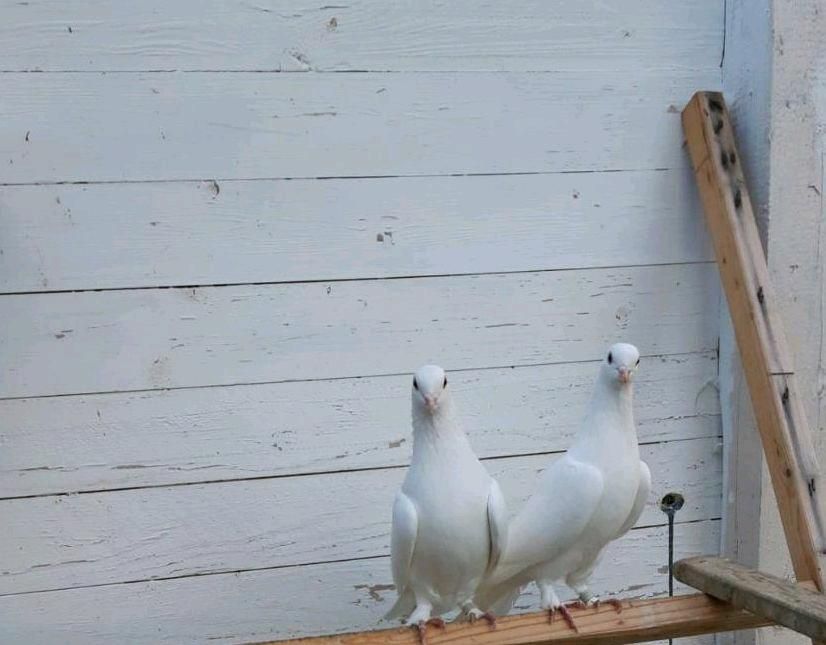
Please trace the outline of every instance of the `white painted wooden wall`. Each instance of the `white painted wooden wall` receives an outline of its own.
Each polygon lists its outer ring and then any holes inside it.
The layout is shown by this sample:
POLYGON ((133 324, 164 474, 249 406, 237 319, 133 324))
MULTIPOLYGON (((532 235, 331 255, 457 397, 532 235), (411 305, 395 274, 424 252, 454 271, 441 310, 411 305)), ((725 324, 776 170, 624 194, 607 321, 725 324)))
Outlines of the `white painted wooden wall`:
MULTIPOLYGON (((679 555, 718 551, 721 504, 720 418, 716 388, 720 290, 681 139, 679 111, 695 90, 720 88, 724 0, 665 1, 385 2, 371 0, 325 5, 319 2, 2 0, 0 4, 0 568, 0 643, 240 642, 373 627, 392 601, 388 535, 391 500, 409 457, 409 372, 433 360, 447 367, 473 443, 517 509, 552 454, 564 449, 577 427, 597 366, 609 341, 628 340, 643 350, 636 408, 643 451, 654 473, 654 492, 638 527, 612 547, 595 577, 596 591, 634 596, 665 593, 666 534, 657 501, 668 490, 682 491, 688 500, 677 527, 679 555)), ((536 606, 530 594, 518 606, 536 606)))

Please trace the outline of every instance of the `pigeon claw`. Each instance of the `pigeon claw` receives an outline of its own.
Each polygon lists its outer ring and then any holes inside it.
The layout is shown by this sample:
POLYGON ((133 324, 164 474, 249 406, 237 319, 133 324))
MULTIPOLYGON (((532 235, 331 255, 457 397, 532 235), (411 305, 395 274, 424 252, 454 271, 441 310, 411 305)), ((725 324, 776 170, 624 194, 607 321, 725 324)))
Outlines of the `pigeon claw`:
POLYGON ((617 613, 621 613, 623 609, 621 601, 617 599, 613 598, 605 601, 604 602, 609 605, 613 606, 617 613))
POLYGON ((495 615, 489 611, 485 611, 481 616, 481 620, 482 619, 488 622, 489 626, 495 629, 497 620, 495 615))
MULTIPOLYGON (((557 609, 568 627, 570 629, 576 633, 580 633, 576 625, 572 615, 569 609, 564 605, 560 605, 557 609)), ((555 610, 550 608, 550 622, 553 623, 555 610)))
POLYGON ((489 611, 483 612, 475 607, 466 612, 466 620, 472 624, 481 619, 487 621, 490 626, 494 628, 496 627, 496 616, 489 611))
POLYGON ((593 602, 594 609, 598 609, 603 604, 610 605, 614 608, 617 613, 621 613, 623 609, 621 601, 614 598, 605 600, 597 599, 593 602))
POLYGON ((445 621, 441 618, 437 617, 435 618, 431 618, 425 621, 421 621, 416 625, 421 645, 427 645, 427 626, 430 625, 441 629, 445 629, 445 621))

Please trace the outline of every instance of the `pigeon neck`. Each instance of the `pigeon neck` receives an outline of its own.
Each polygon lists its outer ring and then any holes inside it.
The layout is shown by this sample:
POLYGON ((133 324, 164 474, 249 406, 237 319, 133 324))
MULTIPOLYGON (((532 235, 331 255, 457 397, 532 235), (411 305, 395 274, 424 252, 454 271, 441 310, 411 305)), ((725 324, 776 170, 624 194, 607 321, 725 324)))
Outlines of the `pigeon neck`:
POLYGON ((612 436, 629 434, 628 438, 636 441, 636 435, 633 420, 633 384, 620 385, 615 379, 607 377, 601 374, 597 379, 587 415, 584 424, 582 434, 607 440, 612 436))
POLYGON ((438 410, 434 413, 430 413, 414 402, 412 408, 413 445, 414 453, 420 449, 438 444, 444 446, 445 442, 454 443, 466 441, 465 436, 456 421, 452 400, 446 399, 441 402, 438 410))
POLYGON ((603 407, 607 407, 617 412, 630 415, 632 411, 633 387, 633 383, 620 384, 616 379, 600 374, 597 380, 592 398, 592 409, 603 407))

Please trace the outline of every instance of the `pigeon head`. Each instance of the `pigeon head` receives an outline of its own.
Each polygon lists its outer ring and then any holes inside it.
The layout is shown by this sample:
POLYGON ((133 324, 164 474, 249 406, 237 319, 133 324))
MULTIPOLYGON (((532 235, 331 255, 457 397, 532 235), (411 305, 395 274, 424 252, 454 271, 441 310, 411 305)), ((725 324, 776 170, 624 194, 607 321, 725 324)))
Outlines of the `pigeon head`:
POLYGON ((640 358, 638 349, 633 345, 625 343, 616 343, 610 347, 608 352, 603 362, 602 371, 610 380, 615 381, 621 385, 626 385, 630 383, 635 372, 639 366, 640 358))
POLYGON ((447 378, 443 369, 435 365, 425 365, 417 370, 414 376, 412 387, 412 397, 414 406, 420 406, 431 415, 436 412, 443 400, 447 386, 447 378))

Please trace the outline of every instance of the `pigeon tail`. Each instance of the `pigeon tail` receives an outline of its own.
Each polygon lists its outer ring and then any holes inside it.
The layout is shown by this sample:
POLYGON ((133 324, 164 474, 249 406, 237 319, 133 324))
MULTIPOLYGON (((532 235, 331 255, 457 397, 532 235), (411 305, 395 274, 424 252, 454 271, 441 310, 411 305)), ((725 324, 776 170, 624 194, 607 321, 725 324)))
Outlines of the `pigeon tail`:
POLYGON ((415 608, 415 597, 412 591, 408 589, 401 593, 394 604, 382 618, 384 621, 403 616, 406 618, 415 608))
POLYGON ((475 599, 476 605, 484 611, 488 611, 498 616, 508 614, 522 589, 522 585, 518 584, 512 577, 494 585, 482 585, 477 592, 475 599))

